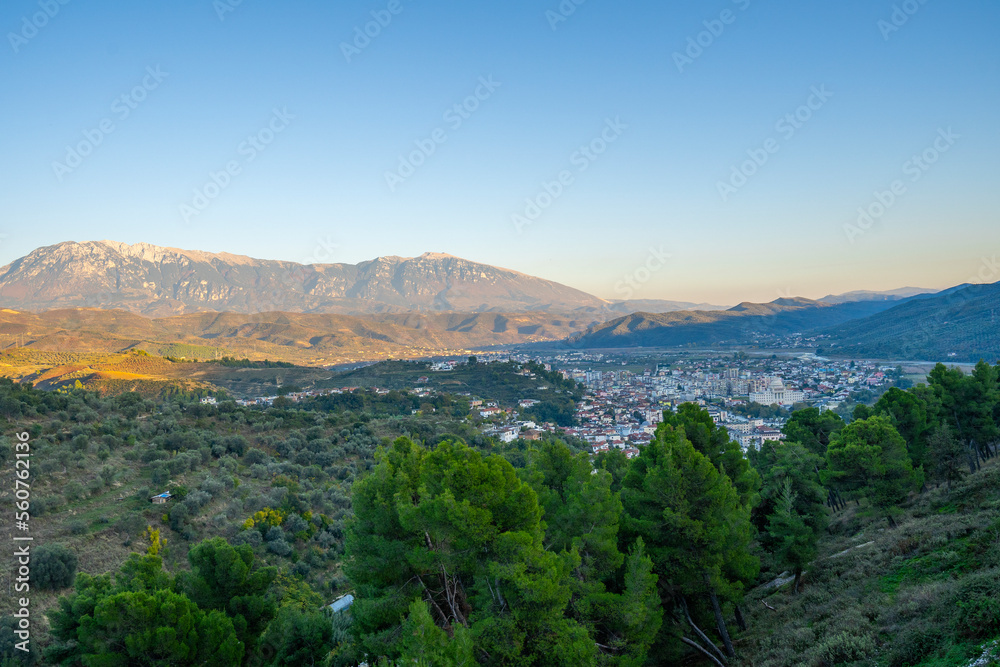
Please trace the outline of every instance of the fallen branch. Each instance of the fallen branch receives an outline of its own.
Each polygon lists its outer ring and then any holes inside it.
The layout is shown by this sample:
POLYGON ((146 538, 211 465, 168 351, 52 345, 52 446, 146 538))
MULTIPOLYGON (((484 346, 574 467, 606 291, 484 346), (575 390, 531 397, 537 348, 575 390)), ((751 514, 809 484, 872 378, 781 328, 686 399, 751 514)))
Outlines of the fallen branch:
POLYGON ((691 616, 685 599, 682 595, 680 599, 681 603, 681 607, 691 627, 700 639, 708 645, 715 653, 721 661, 722 666, 728 664, 726 657, 723 653, 700 628, 696 625, 691 616))
POLYGON ((765 600, 761 599, 762 604, 767 608, 773 611, 777 611, 775 607, 770 606, 765 600))
POLYGON ((715 656, 700 645, 687 637, 681 636, 682 642, 694 648, 699 651, 714 663, 718 667, 725 667, 725 664, 721 662, 715 656))

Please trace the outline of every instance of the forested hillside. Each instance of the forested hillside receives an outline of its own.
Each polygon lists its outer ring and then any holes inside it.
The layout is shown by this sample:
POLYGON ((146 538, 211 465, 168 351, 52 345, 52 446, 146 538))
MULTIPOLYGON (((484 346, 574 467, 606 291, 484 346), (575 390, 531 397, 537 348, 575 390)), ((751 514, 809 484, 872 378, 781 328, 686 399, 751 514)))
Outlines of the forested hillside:
MULTIPOLYGON (((17 651, 16 601, 0 599, 0 653, 5 664, 120 665, 673 665, 968 665, 1000 637, 1000 472, 995 459, 1000 431, 1000 369, 981 362, 970 375, 938 365, 925 385, 885 393, 874 406, 859 406, 850 422, 810 408, 793 413, 784 439, 745 455, 700 407, 689 403, 666 415, 652 442, 632 461, 616 450, 593 461, 572 444, 553 439, 501 445, 476 433, 464 419, 469 405, 446 394, 429 400, 401 393, 253 410, 227 402, 205 406, 186 394, 155 402, 130 394, 108 399, 85 391, 47 393, 6 382, 0 385, 0 414, 6 420, 0 462, 10 468, 24 431, 31 442, 31 653, 17 651), (356 598, 350 609, 334 613, 324 606, 345 592, 356 598), (167 504, 152 505, 150 495, 171 491, 167 504)), ((10 488, 4 488, 4 512, 12 513, 10 488)))
POLYGON ((1000 355, 1000 327, 997 320, 997 312, 1000 308, 1000 283, 985 285, 971 285, 935 296, 915 299, 883 312, 820 331, 829 337, 832 344, 827 351, 840 355, 862 355, 901 359, 921 359, 932 360, 952 358, 962 361, 973 362, 983 357, 994 358, 1000 355))
POLYGON ((576 348, 665 347, 727 343, 751 343, 764 339, 808 331, 822 327, 837 325, 879 313, 892 307, 893 302, 871 300, 833 304, 801 298, 781 298, 769 303, 743 303, 727 310, 707 312, 701 311, 680 311, 661 314, 639 312, 591 326, 585 333, 572 335, 567 343, 576 348))

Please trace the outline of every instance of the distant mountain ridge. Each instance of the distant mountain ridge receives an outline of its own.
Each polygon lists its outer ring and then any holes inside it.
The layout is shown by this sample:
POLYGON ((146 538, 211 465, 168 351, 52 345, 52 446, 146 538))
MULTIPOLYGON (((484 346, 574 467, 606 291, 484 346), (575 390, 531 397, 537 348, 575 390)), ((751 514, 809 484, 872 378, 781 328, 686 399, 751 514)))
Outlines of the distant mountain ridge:
POLYGON ((911 287, 904 287, 892 290, 878 291, 860 290, 837 295, 829 295, 820 299, 821 302, 833 304, 862 301, 901 301, 914 296, 938 293, 938 289, 911 287))
POLYGON ((0 305, 29 311, 82 306, 122 310, 154 316, 213 311, 252 313, 274 311, 313 313, 361 314, 422 311, 479 312, 579 311, 598 313, 611 307, 610 302, 558 283, 440 253, 427 253, 415 258, 383 257, 357 264, 298 264, 291 262, 256 259, 239 255, 175 249, 142 243, 132 245, 111 241, 66 242, 38 249, 0 269, 0 305))
POLYGON ((993 363, 1000 358, 1000 283, 975 285, 962 285, 931 296, 920 296, 868 317, 821 329, 817 332, 830 337, 829 344, 824 347, 834 354, 858 355, 904 359, 937 361, 948 360, 975 362, 982 358, 993 363))
POLYGON ((724 311, 680 311, 668 313, 635 313, 590 327, 587 332, 570 337, 567 343, 576 348, 666 347, 726 343, 750 343, 762 337, 803 333, 867 317, 891 308, 899 302, 874 300, 831 304, 799 297, 778 299, 769 303, 755 303, 745 302, 724 311))

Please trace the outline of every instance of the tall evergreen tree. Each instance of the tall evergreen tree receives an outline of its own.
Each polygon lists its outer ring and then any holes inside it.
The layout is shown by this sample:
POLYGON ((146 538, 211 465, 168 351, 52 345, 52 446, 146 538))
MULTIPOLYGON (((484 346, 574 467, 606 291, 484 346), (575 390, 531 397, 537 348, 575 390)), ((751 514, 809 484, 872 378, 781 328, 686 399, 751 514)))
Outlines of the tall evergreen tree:
POLYGON ((715 651, 715 644, 701 629, 695 618, 702 616, 707 602, 728 655, 734 654, 722 612, 719 598, 735 603, 740 600, 744 584, 756 576, 759 565, 748 549, 752 536, 749 505, 743 503, 733 483, 687 440, 684 430, 667 425, 657 430, 657 436, 632 463, 623 483, 622 500, 624 507, 623 532, 627 538, 640 536, 653 561, 663 608, 673 616, 674 623, 661 629, 657 644, 657 657, 661 662, 675 659, 682 641, 689 645, 697 644, 702 651, 715 651), (693 638, 682 628, 685 620, 689 621, 693 638))
POLYGON ((535 492, 518 478, 512 466, 496 454, 485 458, 463 444, 444 440, 430 452, 402 437, 381 453, 374 472, 353 486, 354 517, 348 529, 345 571, 357 592, 352 610, 357 640, 371 659, 399 659, 406 648, 398 630, 416 600, 426 602, 435 624, 453 638, 459 626, 469 629, 477 662, 488 665, 594 665, 597 650, 583 627, 564 614, 571 596, 569 559, 544 549, 540 509, 535 492))
POLYGON ((914 470, 903 438, 885 416, 875 416, 864 420, 853 422, 833 437, 827 452, 827 467, 823 472, 824 479, 853 498, 867 498, 872 507, 884 514, 891 525, 895 526, 894 514, 897 505, 905 499, 910 490, 921 488, 923 481, 923 469, 914 470))
POLYGON ((550 441, 529 452, 529 464, 520 473, 536 492, 543 510, 545 529, 544 545, 547 550, 563 554, 572 569, 570 615, 584 626, 601 651, 600 664, 641 664, 656 634, 648 629, 660 624, 659 605, 651 563, 641 544, 633 545, 628 564, 618 545, 619 521, 623 511, 619 495, 611 490, 612 476, 605 470, 595 470, 586 453, 573 454, 563 442, 550 441), (636 600, 655 600, 656 604, 635 608, 636 600), (648 570, 649 576, 640 574, 648 570))
POLYGON ((905 440, 914 466, 922 466, 927 463, 927 439, 932 429, 931 417, 928 413, 928 407, 918 394, 893 387, 881 396, 873 408, 873 414, 883 414, 889 417, 893 425, 905 440))
POLYGON ((727 475, 740 494, 742 503, 753 506, 757 502, 761 481, 758 473, 749 463, 740 445, 736 442, 732 441, 727 430, 715 423, 708 411, 694 403, 685 403, 678 407, 677 413, 665 412, 663 425, 683 429, 687 438, 697 451, 708 457, 721 473, 727 475))

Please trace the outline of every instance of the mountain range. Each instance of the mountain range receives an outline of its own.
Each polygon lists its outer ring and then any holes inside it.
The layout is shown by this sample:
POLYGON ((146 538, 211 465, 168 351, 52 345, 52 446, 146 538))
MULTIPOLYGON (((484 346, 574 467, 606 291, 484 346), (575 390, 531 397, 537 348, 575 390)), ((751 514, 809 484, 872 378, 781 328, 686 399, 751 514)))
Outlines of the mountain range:
POLYGON ((845 302, 815 301, 799 298, 779 299, 767 304, 744 303, 724 311, 710 312, 681 311, 663 314, 635 313, 591 326, 587 331, 569 337, 566 343, 575 348, 616 348, 768 343, 797 334, 815 340, 824 353, 842 356, 883 358, 901 360, 963 361, 974 362, 982 358, 992 362, 1000 358, 1000 328, 996 317, 1000 307, 1000 283, 984 285, 962 285, 932 294, 917 291, 910 296, 895 295, 894 299, 871 299, 845 302))
POLYGON ((745 302, 724 311, 680 311, 659 314, 639 312, 594 325, 585 332, 570 338, 569 342, 575 347, 592 348, 651 347, 752 343, 764 337, 783 336, 811 331, 867 317, 896 306, 896 301, 870 300, 834 304, 801 298, 781 298, 766 304, 745 302))
POLYGON ((913 286, 885 292, 856 292, 819 299, 783 298, 764 304, 745 302, 732 307, 663 300, 609 301, 552 281, 440 253, 426 253, 416 258, 382 257, 357 264, 304 264, 112 241, 65 242, 37 249, 0 270, 0 347, 24 345, 43 350, 71 349, 121 351, 152 344, 151 351, 191 344, 241 354, 259 351, 298 362, 339 360, 355 357, 411 356, 415 353, 564 340, 574 348, 620 348, 762 343, 796 334, 817 338, 824 347, 847 354, 931 358, 987 356, 1000 347, 993 317, 998 304, 997 286, 959 286, 937 293, 913 286))
POLYGON ((0 303, 12 308, 33 311, 73 307, 117 309, 158 317, 204 311, 252 313, 274 311, 302 313, 351 314, 418 312, 549 312, 591 314, 599 318, 642 309, 657 312, 696 308, 715 309, 719 306, 672 301, 611 302, 552 281, 440 253, 428 253, 412 258, 389 256, 355 264, 309 264, 257 259, 239 255, 175 249, 142 243, 131 245, 113 241, 64 242, 37 249, 0 269, 0 303))

